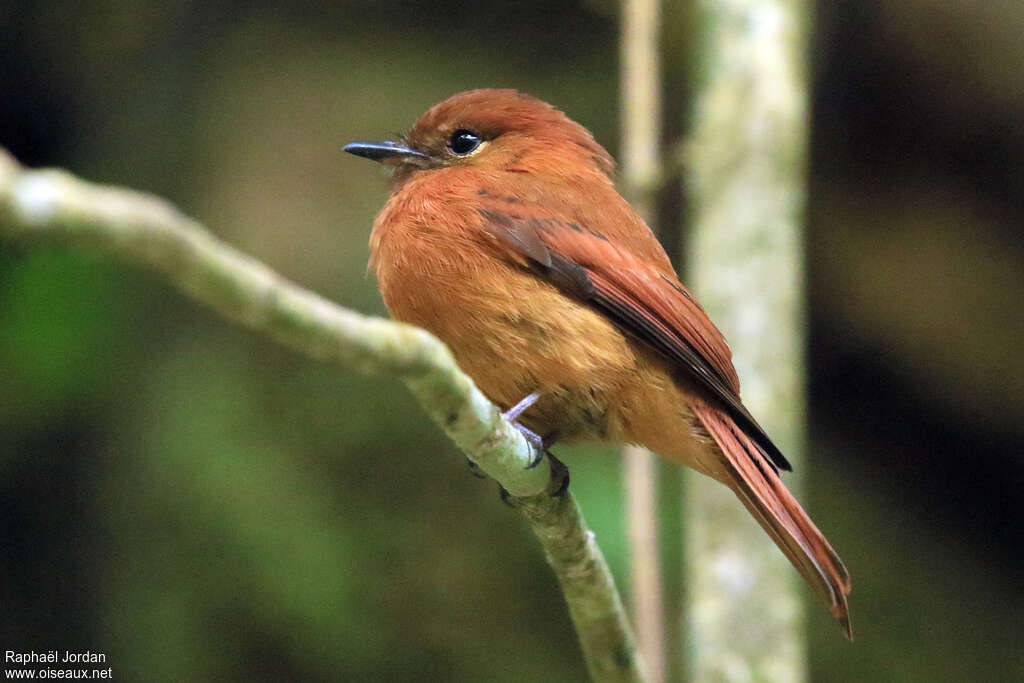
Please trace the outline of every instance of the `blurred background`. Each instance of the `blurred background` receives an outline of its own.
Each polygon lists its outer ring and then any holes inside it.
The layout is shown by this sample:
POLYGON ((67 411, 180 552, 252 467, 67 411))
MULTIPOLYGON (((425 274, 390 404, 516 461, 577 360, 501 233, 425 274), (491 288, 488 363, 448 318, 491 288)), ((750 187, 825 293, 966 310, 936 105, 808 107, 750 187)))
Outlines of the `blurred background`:
MULTIPOLYGON (((583 681, 587 677, 561 597, 526 524, 499 502, 495 484, 469 476, 463 460, 398 382, 364 377, 316 364, 218 318, 154 277, 92 252, 0 245, 0 643, 17 651, 63 649, 103 651, 118 680, 583 681)), ((1024 239, 1024 5, 1016 1, 869 0, 813 6, 813 109, 808 220, 811 446, 802 498, 854 573, 855 645, 847 645, 823 609, 809 609, 812 681, 1012 681, 1024 677, 1022 488, 1024 484, 1024 239)), ((459 90, 484 86, 517 87, 551 101, 590 128, 613 153, 618 149, 617 5, 609 0, 553 4, 539 1, 289 3, 95 0, 81 3, 11 0, 0 5, 0 143, 25 164, 64 166, 88 180, 130 186, 166 197, 228 241, 298 282, 358 311, 384 313, 372 279, 365 274, 369 228, 388 191, 384 170, 340 152, 342 143, 400 133, 427 107, 459 90)), ((618 459, 612 450, 562 448, 577 495, 622 585, 627 572, 618 459)), ((690 3, 670 2, 665 14, 668 136, 678 142, 690 106, 693 29, 690 3)), ((679 500, 669 494, 662 519, 670 539, 679 538, 679 500)), ((670 552, 667 573, 673 595, 680 594, 678 553, 670 552)), ((678 472, 663 469, 664 492, 676 491, 678 472)))

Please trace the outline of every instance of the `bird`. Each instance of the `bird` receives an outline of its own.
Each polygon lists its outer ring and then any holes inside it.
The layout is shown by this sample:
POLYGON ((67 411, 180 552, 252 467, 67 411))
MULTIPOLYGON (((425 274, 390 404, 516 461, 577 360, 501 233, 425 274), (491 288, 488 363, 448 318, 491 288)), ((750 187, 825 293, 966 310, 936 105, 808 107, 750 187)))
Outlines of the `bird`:
POLYGON ((524 433, 537 435, 544 445, 589 441, 641 445, 664 458, 696 470, 729 487, 820 598, 849 639, 853 638, 848 606, 851 578, 841 559, 779 477, 791 465, 741 401, 739 381, 726 340, 679 277, 651 229, 614 187, 614 160, 585 127, 542 99, 511 89, 478 89, 457 93, 426 111, 400 139, 350 143, 342 149, 392 168, 390 197, 375 219, 370 238, 370 265, 390 316, 432 332, 451 349, 457 362, 492 402, 509 412, 524 433))

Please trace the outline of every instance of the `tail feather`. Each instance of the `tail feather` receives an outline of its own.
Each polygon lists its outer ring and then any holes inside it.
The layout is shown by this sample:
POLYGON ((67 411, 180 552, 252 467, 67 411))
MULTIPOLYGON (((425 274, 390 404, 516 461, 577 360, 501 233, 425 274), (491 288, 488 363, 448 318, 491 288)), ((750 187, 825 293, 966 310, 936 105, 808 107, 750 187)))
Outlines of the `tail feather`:
POLYGON ((725 412, 707 405, 694 405, 693 410, 719 447, 728 485, 812 588, 821 596, 833 617, 839 622, 848 638, 853 639, 846 595, 851 591, 850 577, 840 558, 797 501, 785 486, 776 471, 750 438, 740 430, 725 412))

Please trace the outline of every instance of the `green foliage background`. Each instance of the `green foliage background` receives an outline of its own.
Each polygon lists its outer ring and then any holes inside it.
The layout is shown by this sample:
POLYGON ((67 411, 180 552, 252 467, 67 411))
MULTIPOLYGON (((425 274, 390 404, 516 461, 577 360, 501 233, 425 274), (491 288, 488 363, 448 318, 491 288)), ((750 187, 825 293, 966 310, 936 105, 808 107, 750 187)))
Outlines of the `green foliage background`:
MULTIPOLYGON (((104 651, 119 680, 315 680, 577 681, 586 676, 564 606, 528 528, 498 501, 495 486, 469 476, 460 457, 399 384, 324 368, 224 322, 150 276, 91 253, 0 245, 0 644, 15 651, 63 649, 104 651)), ((856 645, 848 646, 821 610, 810 611, 812 678, 817 681, 1018 680, 1024 658, 1014 633, 1024 613, 1019 587, 1024 383, 1020 222, 1024 192, 1024 75, 1012 27, 1024 28, 1024 10, 1009 1, 966 14, 932 0, 817 7, 815 108, 809 218, 813 442, 804 498, 853 571, 856 645)), ((384 314, 372 278, 365 275, 369 226, 387 194, 383 171, 339 152, 342 143, 400 132, 426 107, 466 87, 503 86, 527 90, 562 107, 614 152, 617 135, 616 7, 613 3, 467 2, 232 3, 16 2, 1 7, 0 142, 27 163, 65 166, 87 179, 134 187, 167 197, 230 241, 294 280, 354 309, 384 314)), ((622 585, 627 568, 617 459, 608 449, 562 449, 581 503, 622 585)), ((671 2, 666 15, 671 127, 678 129, 687 106, 689 6, 671 2)), ((679 500, 665 502, 672 609, 679 610, 679 500)), ((664 489, 672 492, 679 473, 663 467, 664 489)))

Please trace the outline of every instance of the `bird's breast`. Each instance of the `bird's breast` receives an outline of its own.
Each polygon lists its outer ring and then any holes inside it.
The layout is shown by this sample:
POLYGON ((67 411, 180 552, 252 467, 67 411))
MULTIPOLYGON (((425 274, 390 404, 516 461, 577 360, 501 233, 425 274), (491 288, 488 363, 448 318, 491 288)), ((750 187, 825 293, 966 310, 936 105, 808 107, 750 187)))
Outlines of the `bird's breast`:
POLYGON ((540 391, 543 398, 522 417, 522 422, 542 435, 557 434, 560 439, 607 438, 609 405, 634 376, 638 358, 633 344, 603 316, 533 275, 530 271, 501 257, 484 236, 472 230, 474 216, 454 208, 438 216, 427 207, 414 207, 397 194, 378 218, 371 241, 372 261, 384 301, 393 318, 428 329, 451 348, 458 362, 492 401, 507 409, 531 392, 540 391))

